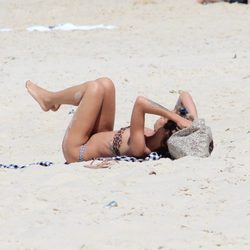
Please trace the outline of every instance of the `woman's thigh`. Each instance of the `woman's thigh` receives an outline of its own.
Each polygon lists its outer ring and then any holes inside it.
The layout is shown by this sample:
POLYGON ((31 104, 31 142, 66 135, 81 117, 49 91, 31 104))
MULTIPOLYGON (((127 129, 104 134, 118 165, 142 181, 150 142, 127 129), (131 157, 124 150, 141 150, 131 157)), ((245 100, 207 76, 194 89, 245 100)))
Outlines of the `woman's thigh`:
POLYGON ((99 132, 108 131, 112 131, 114 126, 115 110, 115 88, 113 83, 110 79, 106 78, 100 78, 96 80, 88 82, 83 85, 84 91, 82 98, 74 115, 66 131, 63 142, 63 150, 66 160, 70 162, 79 160, 79 151, 81 146, 87 142, 92 135, 99 132))
POLYGON ((68 158, 78 158, 79 154, 79 150, 81 146, 87 142, 93 133, 96 123, 99 118, 100 112, 101 111, 104 97, 104 88, 96 81, 88 82, 82 98, 75 113, 74 114, 70 123, 66 131, 63 141, 63 151, 66 159, 68 162, 68 158))
POLYGON ((104 77, 96 80, 103 88, 104 91, 103 100, 102 106, 98 117, 95 126, 94 130, 95 134, 97 132, 112 131, 114 127, 115 115, 115 104, 116 106, 115 99, 115 87, 113 81, 108 78, 104 77))

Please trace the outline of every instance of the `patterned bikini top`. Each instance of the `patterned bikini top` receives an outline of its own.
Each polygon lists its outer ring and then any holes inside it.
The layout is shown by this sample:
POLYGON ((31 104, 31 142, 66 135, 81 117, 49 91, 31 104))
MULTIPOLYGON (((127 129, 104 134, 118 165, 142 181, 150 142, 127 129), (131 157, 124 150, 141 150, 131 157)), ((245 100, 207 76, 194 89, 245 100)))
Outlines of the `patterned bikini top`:
POLYGON ((127 127, 122 128, 116 132, 113 138, 112 149, 113 153, 117 156, 120 156, 120 152, 119 149, 121 145, 122 141, 122 135, 126 129, 130 127, 131 126, 127 126, 127 127))

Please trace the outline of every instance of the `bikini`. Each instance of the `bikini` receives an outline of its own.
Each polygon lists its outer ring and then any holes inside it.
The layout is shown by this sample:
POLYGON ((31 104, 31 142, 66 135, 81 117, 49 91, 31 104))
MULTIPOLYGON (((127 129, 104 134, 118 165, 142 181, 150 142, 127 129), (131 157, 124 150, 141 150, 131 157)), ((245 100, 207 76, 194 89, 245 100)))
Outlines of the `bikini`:
POLYGON ((126 129, 130 127, 131 126, 126 126, 128 127, 124 127, 117 131, 114 136, 113 138, 113 142, 111 146, 111 149, 115 155, 116 156, 120 156, 120 152, 119 149, 121 145, 122 141, 122 135, 126 129))
POLYGON ((86 150, 86 144, 84 144, 80 147, 79 160, 80 162, 84 161, 84 154, 86 150))
MULTIPOLYGON (((111 149, 115 156, 120 156, 120 152, 119 149, 121 145, 122 141, 122 136, 125 130, 131 126, 126 126, 128 127, 124 127, 117 131, 114 136, 113 139, 111 147, 111 149)), ((86 150, 86 144, 83 144, 80 148, 79 159, 80 163, 82 161, 84 161, 84 154, 86 150)))

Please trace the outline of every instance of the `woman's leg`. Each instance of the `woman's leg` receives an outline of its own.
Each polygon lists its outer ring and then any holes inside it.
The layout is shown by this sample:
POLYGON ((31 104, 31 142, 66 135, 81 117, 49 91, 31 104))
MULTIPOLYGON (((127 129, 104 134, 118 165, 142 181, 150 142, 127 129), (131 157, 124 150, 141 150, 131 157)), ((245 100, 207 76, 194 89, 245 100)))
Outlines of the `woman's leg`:
POLYGON ((102 106, 101 111, 99 115, 95 125, 94 132, 112 131, 114 127, 115 115, 116 100, 115 99, 115 88, 113 82, 108 78, 105 77, 95 80, 104 87, 104 97, 102 106))
POLYGON ((96 122, 95 130, 94 132, 108 131, 113 130, 114 125, 115 113, 115 88, 113 83, 110 79, 106 77, 102 77, 94 81, 89 81, 82 84, 78 85, 56 92, 52 92, 42 88, 30 81, 26 81, 26 87, 31 95, 38 103, 43 110, 46 111, 52 110, 55 111, 58 109, 61 104, 66 104, 78 106, 83 97, 86 90, 89 86, 93 86, 93 82, 97 82, 103 88, 104 92, 104 98, 100 113, 96 122))
POLYGON ((82 145, 86 143, 93 134, 100 132, 108 131, 112 131, 114 126, 115 106, 115 89, 112 81, 107 78, 100 78, 95 81, 88 84, 86 89, 75 113, 70 124, 67 129, 65 135, 63 142, 63 150, 65 158, 68 162, 72 162, 79 161, 80 149, 82 145))
POLYGON ((63 149, 65 157, 68 162, 76 161, 78 160, 80 147, 87 142, 91 135, 98 132, 113 130, 115 111, 115 90, 113 82, 107 78, 100 78, 95 81, 91 81, 57 92, 50 92, 44 89, 43 89, 29 81, 26 85, 29 92, 32 96, 39 104, 43 110, 47 111, 53 107, 63 104, 79 105, 77 109, 68 128, 67 128, 63 142, 63 149))
POLYGON ((39 104, 44 111, 48 111, 62 104, 66 104, 78 106, 88 85, 91 84, 92 81, 87 82, 82 84, 76 85, 72 87, 64 89, 64 90, 56 92, 52 92, 42 88, 35 84, 29 80, 29 81, 26 82, 26 87, 31 95, 39 104))

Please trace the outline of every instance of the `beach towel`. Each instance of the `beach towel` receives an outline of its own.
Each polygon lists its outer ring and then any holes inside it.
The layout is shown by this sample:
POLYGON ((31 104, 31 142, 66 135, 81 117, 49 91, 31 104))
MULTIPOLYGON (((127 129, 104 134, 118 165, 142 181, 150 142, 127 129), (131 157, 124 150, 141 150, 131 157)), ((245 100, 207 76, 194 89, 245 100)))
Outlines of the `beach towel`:
MULTIPOLYGON (((99 158, 95 160, 110 160, 119 161, 136 162, 140 162, 154 160, 159 160, 162 156, 160 155, 156 152, 151 152, 147 157, 143 158, 138 158, 126 156, 122 156, 99 158)), ((22 169, 27 167, 36 165, 39 166, 48 167, 54 165, 54 163, 50 161, 39 161, 41 162, 37 162, 28 164, 1 164, 0 162, 0 168, 11 169, 22 169)))
POLYGON ((35 165, 44 166, 44 167, 48 167, 54 164, 52 163, 54 162, 46 161, 39 161, 41 162, 37 162, 28 164, 1 164, 0 162, 0 168, 16 169, 20 169, 35 165))
POLYGON ((107 157, 103 158, 97 158, 97 160, 112 160, 119 161, 136 162, 141 162, 154 160, 158 160, 163 157, 162 156, 156 152, 151 152, 149 155, 144 158, 139 158, 127 156, 124 155, 124 156, 107 157))

